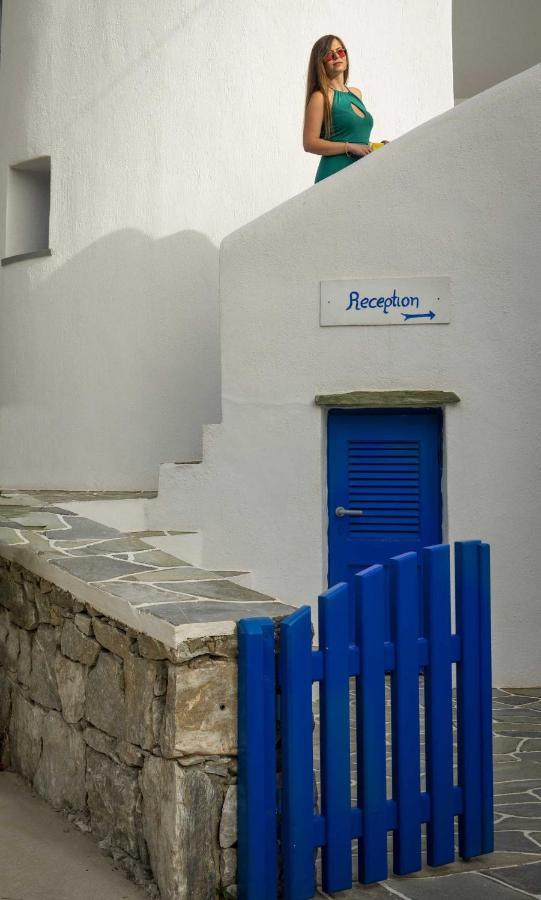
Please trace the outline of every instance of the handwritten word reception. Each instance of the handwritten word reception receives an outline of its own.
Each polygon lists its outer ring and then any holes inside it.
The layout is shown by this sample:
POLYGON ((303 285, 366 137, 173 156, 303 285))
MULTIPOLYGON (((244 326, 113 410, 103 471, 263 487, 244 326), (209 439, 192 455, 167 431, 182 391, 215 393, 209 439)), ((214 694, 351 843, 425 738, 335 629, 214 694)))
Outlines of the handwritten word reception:
POLYGON ((416 324, 446 324, 450 322, 450 278, 446 276, 433 276, 406 278, 398 277, 367 278, 327 281, 320 282, 320 326, 360 325, 402 325, 410 327, 416 324))

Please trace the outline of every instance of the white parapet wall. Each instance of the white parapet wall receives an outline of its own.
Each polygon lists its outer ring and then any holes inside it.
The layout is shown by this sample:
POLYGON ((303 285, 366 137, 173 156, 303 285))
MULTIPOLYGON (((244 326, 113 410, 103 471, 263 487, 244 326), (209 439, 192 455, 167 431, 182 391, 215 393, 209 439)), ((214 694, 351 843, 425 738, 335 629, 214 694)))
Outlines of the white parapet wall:
POLYGON ((161 0, 143 4, 127 0, 102 0, 91 4, 3 0, 0 72, 0 256, 24 250, 24 236, 5 234, 18 220, 15 195, 6 221, 9 166, 42 157, 51 159, 50 256, 13 263, 0 269, 0 483, 1 487, 88 489, 155 489, 160 462, 198 459, 201 451, 201 423, 220 420, 217 249, 224 236, 312 183, 318 159, 303 153, 301 141, 305 73, 311 45, 322 33, 338 32, 351 51, 351 83, 361 87, 376 123, 373 137, 394 138, 452 106, 451 0, 345 1, 338 7, 328 2, 272 3, 161 0))
POLYGON ((357 390, 454 390, 462 400, 445 413, 444 536, 448 541, 481 537, 493 548, 494 666, 498 685, 538 684, 540 679, 539 635, 541 627, 539 521, 541 504, 539 399, 541 388, 540 352, 539 151, 541 132, 541 65, 475 97, 408 134, 354 166, 326 180, 227 237, 221 248, 221 283, 223 351, 223 423, 206 429, 204 462, 196 466, 163 466, 155 517, 171 526, 203 530, 205 566, 251 568, 254 587, 294 604, 311 603, 327 582, 325 416, 314 403, 314 395, 357 390), (451 323, 435 327, 393 328, 320 328, 319 323, 319 282, 330 278, 447 275, 452 279, 451 323))

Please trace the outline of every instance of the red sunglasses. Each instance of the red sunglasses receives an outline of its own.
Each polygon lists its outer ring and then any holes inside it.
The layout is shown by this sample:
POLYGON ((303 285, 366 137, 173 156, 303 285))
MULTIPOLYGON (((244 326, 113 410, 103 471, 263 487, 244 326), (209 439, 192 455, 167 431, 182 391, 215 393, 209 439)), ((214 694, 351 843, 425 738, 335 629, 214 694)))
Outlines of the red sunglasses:
POLYGON ((339 49, 329 51, 323 58, 323 62, 329 62, 333 60, 335 56, 339 58, 343 58, 348 54, 344 48, 337 48, 339 49))

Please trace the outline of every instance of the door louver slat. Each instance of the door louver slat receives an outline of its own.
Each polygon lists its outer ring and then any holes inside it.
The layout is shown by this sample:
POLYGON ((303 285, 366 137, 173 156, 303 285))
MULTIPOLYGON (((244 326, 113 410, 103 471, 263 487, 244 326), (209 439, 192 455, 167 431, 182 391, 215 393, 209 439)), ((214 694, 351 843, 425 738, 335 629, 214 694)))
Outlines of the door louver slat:
POLYGON ((421 462, 419 441, 380 441, 348 440, 348 507, 354 509, 363 509, 363 517, 350 517, 348 525, 349 537, 367 539, 389 539, 395 536, 406 535, 414 537, 420 534, 420 512, 421 508, 420 485, 421 462))

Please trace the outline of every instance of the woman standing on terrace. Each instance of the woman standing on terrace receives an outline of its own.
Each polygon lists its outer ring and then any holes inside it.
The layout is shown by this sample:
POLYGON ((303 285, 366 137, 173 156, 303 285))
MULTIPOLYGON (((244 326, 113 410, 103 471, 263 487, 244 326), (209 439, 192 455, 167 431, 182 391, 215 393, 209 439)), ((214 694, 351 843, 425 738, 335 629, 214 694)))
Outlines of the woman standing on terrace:
POLYGON ((363 104, 361 91, 357 88, 349 88, 347 84, 349 69, 348 54, 343 42, 336 35, 327 35, 320 38, 312 48, 308 70, 303 141, 304 151, 322 156, 314 181, 317 182, 335 173, 370 153, 373 148, 369 141, 374 119, 363 104))

